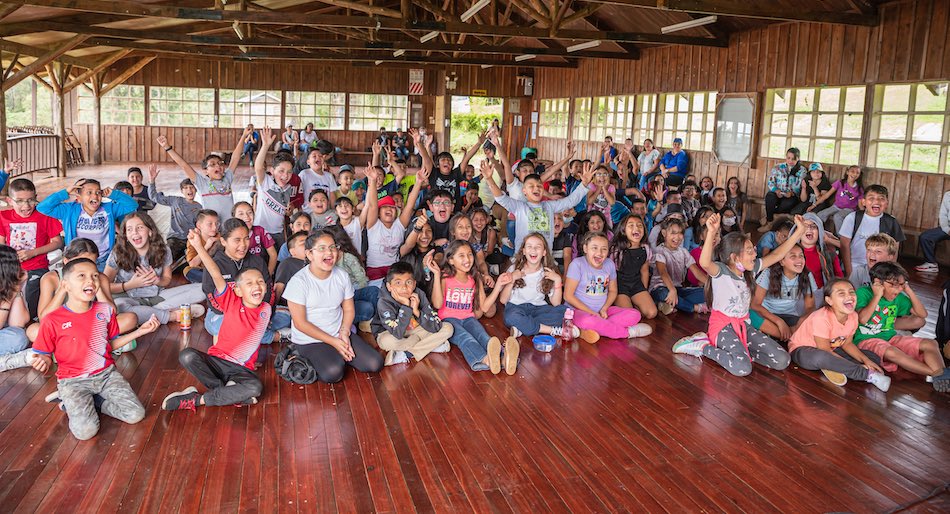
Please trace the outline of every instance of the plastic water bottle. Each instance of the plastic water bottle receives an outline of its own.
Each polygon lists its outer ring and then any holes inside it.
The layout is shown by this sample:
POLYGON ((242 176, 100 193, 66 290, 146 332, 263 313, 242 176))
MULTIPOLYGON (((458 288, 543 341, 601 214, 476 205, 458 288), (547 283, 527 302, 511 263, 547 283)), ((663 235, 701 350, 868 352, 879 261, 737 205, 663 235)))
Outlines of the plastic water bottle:
POLYGON ((566 309, 562 327, 561 340, 562 344, 573 342, 574 338, 573 333, 573 326, 574 310, 570 308, 566 309))

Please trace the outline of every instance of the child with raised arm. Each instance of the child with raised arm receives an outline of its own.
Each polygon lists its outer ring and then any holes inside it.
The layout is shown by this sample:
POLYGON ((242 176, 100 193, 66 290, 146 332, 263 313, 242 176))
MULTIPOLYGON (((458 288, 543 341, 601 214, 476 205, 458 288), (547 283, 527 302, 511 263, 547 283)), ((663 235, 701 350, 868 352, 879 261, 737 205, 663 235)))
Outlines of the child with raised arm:
POLYGON ((120 336, 115 309, 110 305, 95 300, 100 286, 99 273, 95 263, 88 259, 75 259, 64 265, 62 282, 68 295, 67 303, 43 318, 33 350, 37 354, 32 363, 33 367, 44 374, 49 369, 55 356, 58 367, 56 373, 59 395, 68 418, 69 429, 77 439, 88 440, 99 432, 100 421, 94 402, 94 396, 102 397, 101 412, 127 423, 136 424, 145 417, 145 409, 128 383, 115 368, 111 351, 158 329, 159 321, 153 317, 132 333, 120 336))
POLYGON ((100 251, 96 261, 100 271, 103 270, 114 245, 116 223, 126 215, 137 210, 138 204, 132 197, 117 190, 102 190, 99 181, 91 179, 80 179, 70 190, 64 189, 51 195, 37 205, 37 210, 46 215, 61 220, 66 244, 78 237, 84 237, 93 241, 100 251), (103 196, 108 196, 111 202, 103 202, 103 196))
MULTIPOLYGON (((413 208, 406 208, 397 216, 397 209, 391 196, 386 196, 381 199, 377 197, 376 190, 379 171, 370 164, 366 170, 368 181, 368 189, 366 199, 366 235, 368 242, 366 254, 366 272, 372 286, 380 286, 388 271, 388 267, 399 260, 400 252, 406 229, 414 213, 413 208)), ((405 205, 415 205, 421 188, 428 178, 428 171, 423 168, 419 172, 419 176, 410 193, 405 205)))
POLYGON ((260 270, 251 267, 240 270, 234 278, 232 286, 225 280, 218 265, 206 250, 198 230, 191 230, 188 239, 197 250, 204 265, 206 274, 210 275, 214 285, 214 295, 223 312, 223 322, 217 338, 206 353, 191 347, 180 350, 179 363, 208 389, 205 393, 200 393, 193 386, 166 396, 161 405, 164 410, 194 410, 199 406, 247 405, 256 403, 263 390, 263 384, 253 371, 261 341, 270 321, 273 308, 265 300, 269 285, 260 270))
POLYGON ((147 189, 149 197, 154 203, 164 205, 170 208, 170 231, 166 241, 172 253, 172 257, 175 262, 186 254, 188 232, 196 227, 198 213, 202 209, 202 205, 195 200, 197 190, 192 180, 187 178, 181 181, 179 186, 182 196, 167 196, 158 190, 156 180, 160 171, 157 165, 153 164, 148 167, 150 185, 147 189))
MULTIPOLYGON (((767 256, 761 259, 756 258, 755 246, 745 234, 734 232, 723 236, 718 249, 718 260, 713 260, 715 245, 713 236, 706 238, 700 260, 701 267, 708 273, 707 296, 711 311, 709 322, 708 337, 699 334, 679 340, 673 346, 673 352, 707 357, 715 361, 733 375, 746 376, 752 372, 752 362, 777 370, 784 370, 790 362, 789 354, 774 340, 751 326, 748 321, 755 276, 763 269, 779 262, 797 244, 802 232, 804 221, 800 215, 795 215, 795 223, 799 230, 790 235, 788 240, 767 256)), ((720 230, 720 214, 713 214, 706 220, 707 231, 714 233, 720 230)))
MULTIPOLYGON (((270 174, 265 174, 267 156, 266 151, 260 151, 254 163, 254 170, 257 186, 256 204, 254 221, 254 225, 262 227, 271 237, 278 249, 285 241, 285 236, 283 232, 284 219, 291 208, 291 201, 296 190, 290 182, 293 175, 294 159, 290 156, 281 152, 274 156, 273 163, 270 174)), ((275 138, 273 131, 270 127, 265 126, 262 131, 263 148, 268 148, 272 145, 275 138)))
POLYGON ((232 184, 234 176, 233 171, 239 165, 242 154, 243 142, 249 135, 254 128, 249 126, 238 140, 227 167, 221 157, 215 154, 208 154, 202 162, 202 173, 197 172, 168 142, 166 136, 162 135, 158 136, 157 142, 173 161, 184 171, 187 178, 191 180, 197 190, 201 204, 206 208, 217 212, 220 220, 224 221, 230 217, 233 206, 232 184))

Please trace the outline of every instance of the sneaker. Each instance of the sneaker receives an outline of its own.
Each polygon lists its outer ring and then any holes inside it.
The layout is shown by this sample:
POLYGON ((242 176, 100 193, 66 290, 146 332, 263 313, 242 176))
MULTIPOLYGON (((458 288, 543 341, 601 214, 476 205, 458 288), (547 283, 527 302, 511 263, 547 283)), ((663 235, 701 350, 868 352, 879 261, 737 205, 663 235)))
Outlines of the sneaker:
POLYGON ((60 397, 58 389, 57 389, 45 397, 44 401, 47 403, 59 403, 62 401, 60 397))
POLYGON ((637 325, 629 327, 628 332, 630 338, 637 338, 644 337, 648 336, 653 333, 653 327, 646 323, 638 323, 637 325))
MULTIPOLYGON (((844 374, 830 370, 824 369, 820 370, 827 379, 833 384, 837 386, 843 386, 847 384, 847 378, 844 374)), ((870 374, 868 379, 870 382, 870 374)))
POLYGON ((891 378, 881 373, 873 371, 869 371, 867 381, 876 387, 883 392, 887 392, 891 383, 891 378))
POLYGON ((0 372, 32 366, 30 363, 32 354, 34 353, 32 349, 27 349, 14 353, 0 356, 0 372))
POLYGON ((133 351, 137 348, 137 340, 133 340, 121 347, 117 348, 112 351, 112 355, 115 356, 121 355, 121 354, 133 351))
POLYGON ((935 391, 945 393, 950 392, 950 369, 945 368, 943 372, 939 375, 932 376, 932 384, 935 391))
POLYGON ((447 341, 432 350, 431 353, 449 353, 451 349, 450 343, 447 341))
POLYGON ((520 352, 520 344, 516 337, 510 337, 505 340, 504 366, 506 374, 510 376, 516 374, 518 359, 520 352))
POLYGON ((188 410, 195 411, 201 396, 195 387, 191 386, 182 391, 172 393, 165 397, 162 404, 162 409, 171 411, 178 410, 188 410))
POLYGON ((367 333, 371 333, 372 331, 371 326, 371 322, 370 320, 366 320, 358 323, 358 329, 360 332, 367 333))
POLYGON ((663 314, 667 316, 671 314, 674 310, 673 306, 665 302, 659 302, 658 306, 658 310, 663 314))
POLYGON ((916 272, 935 272, 933 273, 939 272, 939 268, 938 264, 928 262, 921 265, 915 267, 916 272))
POLYGON ((516 327, 511 327, 510 331, 511 333, 511 337, 517 338, 523 335, 521 331, 516 327))
POLYGON ((496 337, 491 337, 487 344, 488 364, 489 368, 493 374, 498 374, 501 370, 501 341, 496 337))
POLYGON ((705 338, 705 334, 701 338, 694 334, 695 335, 685 337, 677 341, 672 347, 673 353, 691 355, 697 357, 702 357, 704 348, 710 344, 709 340, 705 338))
POLYGON ((291 335, 291 327, 287 327, 279 329, 277 331, 280 335, 282 340, 285 339, 289 340, 291 335))
POLYGON ((391 351, 387 353, 384 363, 385 366, 395 365, 396 364, 401 364, 409 362, 408 358, 405 351, 391 351))
POLYGON ((693 313, 700 314, 708 314, 710 310, 707 304, 704 303, 700 304, 694 305, 693 309, 693 313))
POLYGON ((190 305, 191 315, 191 319, 194 320, 200 318, 204 315, 206 311, 205 307, 200 304, 196 303, 190 305))
POLYGON ((585 341, 590 344, 598 342, 600 338, 600 334, 593 330, 589 329, 580 330, 574 326, 575 338, 579 338, 585 341))

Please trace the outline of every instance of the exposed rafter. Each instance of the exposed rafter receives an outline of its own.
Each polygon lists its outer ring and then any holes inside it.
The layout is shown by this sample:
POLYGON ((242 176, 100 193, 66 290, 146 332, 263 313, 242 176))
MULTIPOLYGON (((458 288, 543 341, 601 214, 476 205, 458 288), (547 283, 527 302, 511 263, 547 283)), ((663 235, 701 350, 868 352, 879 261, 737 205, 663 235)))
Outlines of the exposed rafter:
POLYGON ((862 2, 867 12, 855 13, 836 11, 814 11, 793 7, 787 7, 774 1, 722 0, 587 0, 591 2, 627 6, 631 6, 714 15, 784 21, 810 22, 868 26, 877 26, 880 21, 879 15, 875 10, 872 14, 866 2, 862 2))
POLYGON ((4 92, 19 82, 41 69, 50 64, 64 53, 72 49, 90 37, 87 35, 77 35, 57 45, 42 55, 37 57, 33 62, 27 65, 9 77, 9 79, 4 81, 2 88, 4 92))
POLYGON ((112 54, 105 59, 101 61, 92 68, 69 80, 64 86, 64 88, 67 92, 82 84, 88 79, 99 73, 107 68, 133 51, 132 49, 122 49, 112 54))

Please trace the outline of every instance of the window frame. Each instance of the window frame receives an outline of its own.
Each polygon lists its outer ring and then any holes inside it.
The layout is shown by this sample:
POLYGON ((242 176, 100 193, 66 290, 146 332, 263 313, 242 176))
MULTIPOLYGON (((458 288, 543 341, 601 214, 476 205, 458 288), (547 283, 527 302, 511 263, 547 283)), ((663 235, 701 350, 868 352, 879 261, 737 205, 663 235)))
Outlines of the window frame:
POLYGON ((562 138, 567 139, 570 132, 569 120, 571 112, 572 98, 568 97, 562 97, 560 98, 548 98, 539 100, 538 117, 538 137, 553 138, 562 138), (556 106, 556 110, 551 108, 556 106), (547 133, 551 131, 556 133, 547 133))
MULTIPOLYGON (((147 103, 146 85, 122 84, 112 89, 100 98, 100 124, 105 125, 146 126, 148 101, 147 103), (121 123, 112 122, 115 113, 125 113, 128 118, 127 122, 121 123), (113 104, 125 99, 129 104, 129 108, 122 109, 116 108, 113 104), (131 103, 135 100, 142 100, 142 110, 131 109, 131 103), (142 97, 134 97, 129 94, 121 95, 124 91, 129 93, 141 88, 142 97), (141 116, 141 122, 136 122, 135 117, 141 116)), ((84 117, 84 114, 90 114, 91 108, 83 108, 84 100, 94 100, 93 92, 83 87, 78 88, 76 112, 78 123, 89 124, 94 124, 94 116, 90 119, 84 117)))
POLYGON ((410 104, 408 95, 368 93, 347 93, 346 125, 347 130, 370 131, 378 131, 382 126, 392 131, 398 128, 405 128, 408 122, 410 104), (378 116, 355 115, 358 109, 372 108, 381 109, 386 108, 404 112, 402 117, 395 115, 387 117, 378 116), (354 97, 371 97, 395 99, 400 99, 405 102, 403 106, 395 105, 384 105, 383 101, 375 105, 371 103, 354 103, 354 97), (354 120, 361 120, 360 127, 354 128, 354 120), (370 125, 371 128, 367 128, 367 120, 375 121, 375 125, 370 125))
POLYGON ((646 139, 651 139, 655 144, 659 94, 655 93, 649 94, 637 94, 635 100, 633 114, 633 124, 631 132, 631 137, 635 145, 642 145, 646 139), (643 108, 646 99, 649 99, 651 104, 650 108, 643 108))
POLYGON ((315 131, 341 131, 346 130, 348 118, 347 114, 348 96, 346 92, 304 91, 284 91, 284 115, 286 122, 294 122, 294 129, 301 130, 309 123, 313 123, 315 131), (321 119, 317 114, 318 109, 326 107, 328 114, 325 119, 326 125, 319 123, 321 119), (313 115, 299 114, 304 107, 312 108, 313 115), (308 102, 303 100, 303 95, 313 95, 313 101, 308 102), (295 114, 290 111, 290 106, 296 106, 298 110, 295 114), (326 95, 326 102, 321 102, 319 95, 326 95), (334 101, 335 97, 342 97, 342 102, 338 103, 334 101), (300 100, 291 100, 294 95, 299 95, 300 100), (340 109, 339 114, 334 115, 334 109, 340 109), (334 125, 333 120, 338 121, 338 126, 334 125))
POLYGON ((197 88, 178 86, 149 86, 147 107, 148 111, 148 122, 149 126, 195 128, 215 128, 217 101, 217 90, 213 88, 197 88), (197 104, 198 112, 181 110, 176 113, 166 107, 170 104, 178 104, 182 106, 187 103, 197 104), (187 91, 198 91, 198 96, 210 94, 210 99, 199 98, 194 100, 186 99, 187 91), (161 121, 157 123, 156 120, 166 116, 178 116, 181 123, 174 123, 161 121), (171 99, 164 97, 166 90, 179 90, 179 98, 171 99), (186 124, 183 116, 195 116, 199 121, 195 124, 186 124), (201 112, 201 105, 210 106, 210 112, 201 112), (153 110, 153 105, 164 104, 164 108, 160 110, 153 110), (155 95, 160 91, 162 95, 155 95), (202 122, 203 116, 206 121, 202 122))
MULTIPOLYGON (((218 128, 245 128, 248 123, 253 124, 257 129, 268 125, 276 130, 280 129, 284 102, 283 91, 266 89, 217 88, 217 120, 216 124, 218 128), (273 96, 277 98, 276 105, 276 114, 269 112, 268 107, 275 105, 275 102, 263 101, 265 114, 255 114, 251 112, 237 112, 237 106, 243 103, 236 101, 244 97, 252 97, 258 94, 263 94, 267 96, 273 96), (223 120, 227 117, 240 118, 243 123, 224 124, 223 120), (226 92, 235 92, 234 98, 230 99, 223 98, 226 92), (232 105, 232 109, 224 109, 224 105, 232 105)), ((257 102, 245 102, 249 107, 257 102)))
POLYGON ((866 157, 868 165, 879 169, 934 174, 940 175, 950 173, 950 115, 950 81, 921 81, 917 82, 883 83, 873 85, 873 100, 870 114, 871 118, 869 126, 867 152, 866 157), (915 139, 914 122, 917 116, 943 116, 940 139, 936 141, 915 139), (918 90, 932 85, 943 86, 944 105, 942 111, 918 110, 917 105, 918 90), (884 96, 888 87, 909 86, 907 110, 884 110, 884 96), (906 116, 903 139, 882 138, 880 134, 883 116, 906 116), (879 164, 879 145, 903 145, 902 163, 900 168, 887 167, 879 164), (937 147, 936 169, 916 169, 912 167, 914 148, 937 147))
POLYGON ((678 137, 683 139, 683 149, 694 151, 712 152, 715 129, 715 120, 718 91, 689 91, 666 93, 660 93, 657 102, 657 110, 655 134, 657 134, 655 142, 658 147, 667 148, 671 147, 673 140, 678 137), (680 99, 675 101, 673 110, 669 113, 666 106, 668 97, 679 97, 683 95, 688 95, 688 104, 685 110, 680 109, 680 99), (692 125, 693 117, 702 114, 701 126, 699 130, 693 130, 692 125), (670 113, 673 117, 673 128, 666 128, 666 117, 670 113), (686 129, 677 129, 680 116, 685 116, 686 129), (696 108, 697 95, 702 95, 703 102, 702 111, 696 108), (695 132, 699 132, 700 147, 693 146, 695 132))

